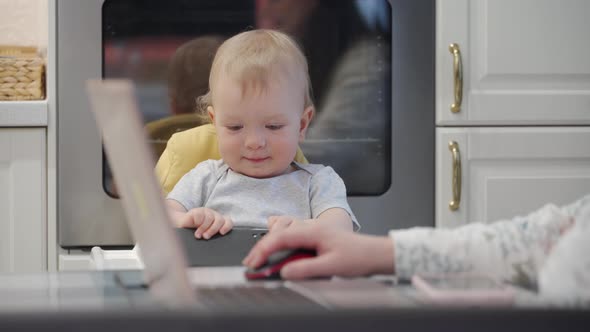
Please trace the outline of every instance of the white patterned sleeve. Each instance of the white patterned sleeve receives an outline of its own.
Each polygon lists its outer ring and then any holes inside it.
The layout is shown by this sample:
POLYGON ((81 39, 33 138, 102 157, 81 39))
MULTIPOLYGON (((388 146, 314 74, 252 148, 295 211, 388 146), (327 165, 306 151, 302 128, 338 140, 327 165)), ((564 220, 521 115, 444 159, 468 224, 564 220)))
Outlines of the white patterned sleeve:
POLYGON ((536 283, 538 272, 546 259, 549 252, 559 238, 561 233, 571 225, 573 219, 565 210, 552 205, 547 205, 526 216, 503 220, 488 224, 474 223, 453 229, 416 228, 404 230, 395 230, 390 232, 395 248, 395 267, 397 276, 403 279, 408 279, 414 274, 445 274, 462 273, 485 274, 523 285, 531 285, 536 283))
POLYGON ((551 251, 545 263, 539 272, 539 293, 549 301, 561 305, 584 306, 590 306, 590 194, 582 199, 564 208, 567 213, 573 216, 574 224, 561 238, 551 251))

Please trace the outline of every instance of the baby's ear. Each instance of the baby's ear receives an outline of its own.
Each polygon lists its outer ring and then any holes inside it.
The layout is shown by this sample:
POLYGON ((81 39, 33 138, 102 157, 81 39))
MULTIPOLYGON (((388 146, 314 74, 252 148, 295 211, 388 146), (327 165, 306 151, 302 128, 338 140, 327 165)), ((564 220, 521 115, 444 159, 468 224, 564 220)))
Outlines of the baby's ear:
POLYGON ((305 139, 305 135, 311 121, 315 113, 315 110, 313 106, 308 106, 310 107, 305 108, 301 116, 300 122, 300 126, 299 141, 303 141, 305 139))
POLYGON ((207 106, 207 113, 211 121, 211 123, 215 123, 214 122, 215 115, 214 110, 212 106, 207 106))

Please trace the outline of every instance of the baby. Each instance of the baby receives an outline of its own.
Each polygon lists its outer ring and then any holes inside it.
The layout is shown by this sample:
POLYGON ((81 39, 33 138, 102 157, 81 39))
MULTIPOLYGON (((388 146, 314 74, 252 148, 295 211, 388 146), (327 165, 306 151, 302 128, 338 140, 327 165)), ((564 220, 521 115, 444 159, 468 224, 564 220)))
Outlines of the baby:
POLYGON ((196 228, 195 237, 207 239, 218 233, 225 234, 234 226, 267 227, 274 231, 297 225, 319 222, 325 225, 352 230, 360 227, 347 202, 345 185, 331 167, 311 164, 300 164, 293 161, 299 144, 304 138, 314 112, 306 58, 295 42, 286 34, 271 30, 253 30, 238 34, 223 43, 215 55, 209 78, 209 93, 199 98, 203 113, 215 126, 221 159, 202 162, 180 179, 167 198, 167 206, 177 227, 196 228))

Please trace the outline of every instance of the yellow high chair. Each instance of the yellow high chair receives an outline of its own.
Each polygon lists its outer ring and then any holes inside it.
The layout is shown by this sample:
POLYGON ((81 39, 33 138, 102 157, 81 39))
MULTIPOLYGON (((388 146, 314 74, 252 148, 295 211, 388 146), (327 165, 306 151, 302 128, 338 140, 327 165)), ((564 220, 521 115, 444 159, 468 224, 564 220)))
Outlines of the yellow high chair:
POLYGON ((194 113, 182 114, 170 116, 150 122, 145 125, 145 129, 149 138, 151 146, 155 154, 156 159, 159 158, 165 149, 168 141, 173 134, 200 126, 206 123, 202 116, 194 113))

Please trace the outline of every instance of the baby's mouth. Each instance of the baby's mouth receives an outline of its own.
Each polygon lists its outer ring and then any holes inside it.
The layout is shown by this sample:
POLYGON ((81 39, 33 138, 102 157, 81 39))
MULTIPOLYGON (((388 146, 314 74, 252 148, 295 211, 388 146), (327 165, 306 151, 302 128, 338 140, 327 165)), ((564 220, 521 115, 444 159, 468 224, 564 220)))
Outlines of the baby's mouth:
POLYGON ((259 163, 267 160, 270 157, 256 157, 252 158, 248 157, 244 157, 247 161, 255 163, 259 163))

